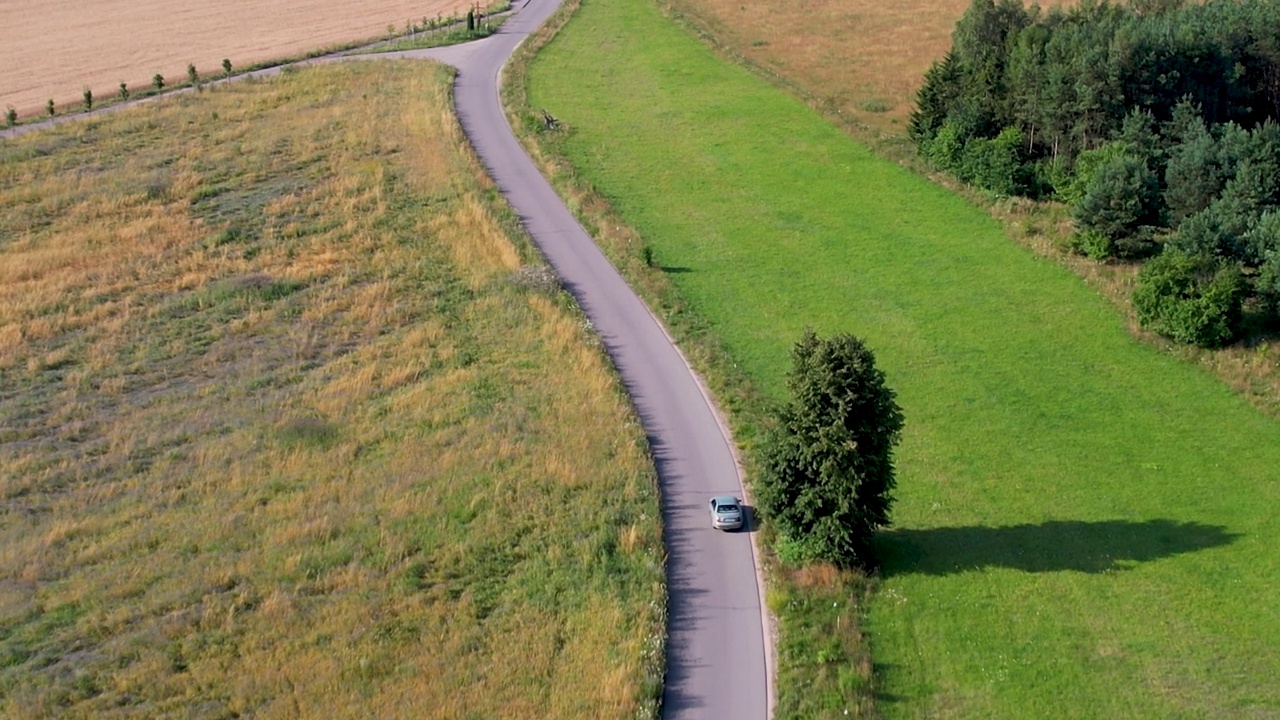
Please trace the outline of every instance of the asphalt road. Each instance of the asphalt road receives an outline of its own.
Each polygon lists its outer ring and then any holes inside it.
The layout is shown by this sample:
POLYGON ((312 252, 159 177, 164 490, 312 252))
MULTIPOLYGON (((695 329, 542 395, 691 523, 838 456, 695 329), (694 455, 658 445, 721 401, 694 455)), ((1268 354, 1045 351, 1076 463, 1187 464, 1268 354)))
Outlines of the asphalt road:
POLYGON ((772 691, 756 558, 748 532, 728 533, 711 530, 707 503, 712 494, 743 494, 739 473, 729 440, 700 383, 659 322, 598 249, 518 144, 501 109, 498 91, 500 70, 514 49, 555 10, 559 0, 529 0, 496 33, 480 42, 422 52, 459 68, 455 91, 456 103, 463 128, 498 187, 523 220, 524 225, 599 332, 635 404, 653 450, 663 498, 669 601, 668 665, 664 701, 665 718, 707 718, 764 719, 769 717, 772 691))
MULTIPOLYGON (((772 660, 755 550, 750 533, 712 531, 707 503, 712 495, 733 494, 743 497, 740 475, 727 434, 703 388, 665 330, 599 250, 518 144, 502 112, 498 91, 501 69, 516 47, 556 9, 560 0, 525 0, 493 36, 469 44, 427 50, 319 59, 310 63, 356 59, 433 58, 459 68, 454 94, 462 127, 503 195, 598 331, 636 407, 654 454, 662 496, 669 602, 667 665, 663 715, 667 719, 700 718, 768 719, 772 709, 772 660)), ((0 139, 85 117, 78 114, 0 132, 0 139)), ((89 115, 117 111, 130 104, 110 106, 89 115)), ((256 76, 275 74, 278 68, 251 73, 256 76)))

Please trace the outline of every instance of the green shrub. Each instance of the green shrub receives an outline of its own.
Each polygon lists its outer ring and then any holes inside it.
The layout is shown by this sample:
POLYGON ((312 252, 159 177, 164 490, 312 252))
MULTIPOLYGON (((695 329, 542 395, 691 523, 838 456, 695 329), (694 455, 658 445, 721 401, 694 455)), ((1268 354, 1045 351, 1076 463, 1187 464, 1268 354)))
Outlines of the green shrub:
POLYGON ((93 104, 93 95, 90 88, 85 88, 82 93, 84 109, 86 111, 92 110, 93 104))
POLYGON ((54 117, 56 113, 56 107, 53 99, 49 99, 46 104, 46 112, 49 117, 54 117))
POLYGON ((953 124, 943 124, 930 141, 925 144, 925 155, 933 165, 941 169, 954 172, 958 170, 965 147, 959 131, 953 124))
POLYGON ((1071 240, 1069 249, 1093 259, 1101 261, 1115 258, 1128 259, 1137 259, 1149 256, 1157 247, 1155 236, 1158 227, 1143 226, 1136 229, 1129 235, 1119 238, 1112 238, 1092 230, 1087 230, 1077 233, 1071 240))
POLYGON ((1091 230, 1085 230, 1076 234, 1072 239, 1071 246, 1073 250, 1094 260, 1104 260, 1116 256, 1116 244, 1114 240, 1105 234, 1091 230))
POLYGON ((223 58, 221 65, 226 76, 230 76, 232 69, 232 62, 227 58, 223 58))
POLYGON ((1068 169, 1062 162, 1055 167, 1054 188, 1057 198, 1068 205, 1075 206, 1084 199, 1098 169, 1115 159, 1130 154, 1129 148, 1125 143, 1113 142, 1092 150, 1083 151, 1075 159, 1074 166, 1068 169))
POLYGON ((119 85, 119 94, 121 102, 129 100, 129 91, 126 83, 122 81, 119 85))
POLYGON ((153 77, 152 81, 154 86, 157 91, 163 90, 165 86, 165 80, 162 74, 157 73, 153 77))
POLYGON ((961 178, 985 189, 1006 196, 1020 195, 1025 191, 1026 183, 1023 167, 1026 138, 1020 129, 1012 127, 1005 129, 993 139, 973 138, 965 145, 959 174, 961 178))
POLYGON ((1142 326, 1181 342, 1210 348, 1221 347, 1233 341, 1239 333, 1243 304, 1248 288, 1238 264, 1206 255, 1189 255, 1168 246, 1164 252, 1147 263, 1141 270, 1132 300, 1142 326))
POLYGON ((18 117, 16 109, 12 106, 8 106, 5 113, 6 123, 7 127, 12 127, 16 126, 18 117))

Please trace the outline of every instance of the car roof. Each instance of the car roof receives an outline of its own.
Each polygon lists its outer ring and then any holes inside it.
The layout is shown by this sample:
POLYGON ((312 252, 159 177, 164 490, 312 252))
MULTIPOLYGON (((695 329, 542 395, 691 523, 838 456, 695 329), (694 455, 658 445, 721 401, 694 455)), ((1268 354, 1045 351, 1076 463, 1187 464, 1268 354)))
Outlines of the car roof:
POLYGON ((717 496, 710 499, 718 505, 727 504, 739 504, 738 498, 734 496, 717 496))

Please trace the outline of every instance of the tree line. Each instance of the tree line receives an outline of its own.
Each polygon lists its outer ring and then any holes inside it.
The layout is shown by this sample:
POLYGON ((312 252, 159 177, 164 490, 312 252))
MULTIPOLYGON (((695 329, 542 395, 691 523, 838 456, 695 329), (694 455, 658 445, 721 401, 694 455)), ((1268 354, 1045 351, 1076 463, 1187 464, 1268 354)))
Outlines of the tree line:
POLYGON ((1097 259, 1143 260, 1133 301, 1143 326, 1180 341, 1216 348, 1238 340, 1250 316, 1267 328, 1280 324, 1280 27, 1280 3, 1267 0, 1215 0, 1193 5, 1177 0, 1132 0, 1125 6, 1087 0, 1072 8, 1044 10, 1013 0, 975 0, 955 28, 951 50, 926 73, 910 123, 910 133, 923 157, 959 178, 999 194, 1058 200, 1070 205, 1075 226, 1074 249, 1097 259))

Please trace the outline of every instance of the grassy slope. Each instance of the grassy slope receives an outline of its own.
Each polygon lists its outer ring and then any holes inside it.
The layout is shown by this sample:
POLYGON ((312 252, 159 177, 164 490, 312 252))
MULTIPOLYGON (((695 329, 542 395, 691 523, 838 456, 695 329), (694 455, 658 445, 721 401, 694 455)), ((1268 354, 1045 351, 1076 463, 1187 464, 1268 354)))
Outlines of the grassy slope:
MULTIPOLYGON (((767 4, 744 5, 736 0, 661 0, 668 14, 691 26, 724 55, 751 67, 811 104, 861 142, 869 143, 876 154, 911 167, 922 174, 934 172, 919 156, 906 134, 906 123, 925 70, 948 50, 954 25, 971 3, 967 0, 903 0, 891 4, 873 0, 780 0, 767 4)), ((1139 266, 1132 263, 1097 263, 1074 253, 1070 210, 1059 204, 993 198, 988 194, 937 175, 933 177, 985 206, 1008 227, 1015 240, 1064 265, 1108 298, 1127 316, 1130 332, 1184 359, 1199 363, 1269 414, 1280 417, 1280 344, 1258 337, 1227 348, 1210 350, 1177 344, 1141 329, 1129 302, 1139 266)), ((1075 4, 1069 0, 1041 0, 1041 8, 1075 4)))
POLYGON ((874 346, 909 418, 901 455, 897 529, 885 536, 886 567, 869 617, 885 710, 891 717, 1232 717, 1280 712, 1280 652, 1269 639, 1280 636, 1280 610, 1268 597, 1280 574, 1280 561, 1269 544, 1280 528, 1271 508, 1280 495, 1273 480, 1280 461, 1280 428, 1204 372, 1130 340, 1116 311, 1062 268, 1012 244, 986 214, 862 149, 786 95, 721 62, 642 0, 590 1, 533 68, 530 98, 574 128, 563 147, 576 167, 641 233, 690 305, 722 336, 732 356, 771 396, 780 396, 788 346, 806 325, 861 334, 874 346))
POLYGON ((65 717, 635 717, 652 699, 662 593, 656 495, 643 438, 609 368, 563 292, 514 279, 538 265, 463 145, 449 105, 450 73, 427 64, 365 63, 288 73, 270 82, 247 82, 0 144, 0 644, 0 716, 65 717))

